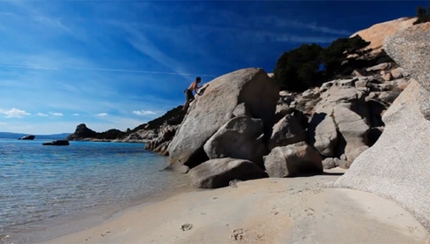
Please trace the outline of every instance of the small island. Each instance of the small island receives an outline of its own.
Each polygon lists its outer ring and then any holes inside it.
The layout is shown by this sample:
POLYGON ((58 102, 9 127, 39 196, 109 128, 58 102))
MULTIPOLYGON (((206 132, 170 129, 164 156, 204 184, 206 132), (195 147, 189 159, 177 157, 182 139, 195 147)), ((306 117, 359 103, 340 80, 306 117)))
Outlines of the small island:
POLYGON ((70 145, 68 140, 53 140, 55 141, 43 143, 43 145, 48 145, 61 146, 65 146, 70 145))
POLYGON ((34 140, 35 138, 35 136, 33 135, 27 135, 25 136, 24 136, 20 138, 17 139, 19 140, 34 140))

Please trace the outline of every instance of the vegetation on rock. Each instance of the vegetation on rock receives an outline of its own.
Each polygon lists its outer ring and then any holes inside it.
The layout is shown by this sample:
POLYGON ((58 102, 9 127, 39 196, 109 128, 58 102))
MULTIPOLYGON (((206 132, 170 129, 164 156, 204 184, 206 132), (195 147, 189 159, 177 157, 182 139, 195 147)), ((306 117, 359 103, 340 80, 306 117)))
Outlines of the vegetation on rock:
POLYGON ((275 81, 285 90, 301 92, 311 87, 317 86, 326 81, 335 78, 340 75, 349 75, 355 69, 371 65, 370 63, 357 57, 365 56, 370 50, 363 49, 371 43, 366 41, 358 35, 351 38, 340 38, 331 43, 326 49, 316 44, 304 44, 298 48, 283 53, 277 62, 274 72, 275 81))
POLYGON ((420 5, 417 9, 417 20, 413 23, 414 25, 427 22, 430 22, 430 6, 427 11, 426 9, 425 9, 421 6, 420 5))
POLYGON ((322 47, 316 44, 304 44, 296 49, 294 49, 288 52, 284 52, 280 58, 279 58, 274 71, 274 77, 278 84, 284 89, 294 91, 303 91, 310 87, 315 85, 315 82, 321 74, 319 70, 321 62, 319 57, 323 49, 322 47))

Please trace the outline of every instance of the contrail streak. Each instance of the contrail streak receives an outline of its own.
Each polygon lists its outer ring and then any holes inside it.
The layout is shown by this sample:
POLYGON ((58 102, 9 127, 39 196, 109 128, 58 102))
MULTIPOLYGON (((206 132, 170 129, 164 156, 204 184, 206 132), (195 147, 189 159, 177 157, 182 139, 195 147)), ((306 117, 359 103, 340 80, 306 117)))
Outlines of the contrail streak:
POLYGON ((97 71, 115 72, 130 73, 144 73, 149 74, 170 75, 195 76, 216 77, 216 75, 202 74, 185 73, 171 72, 156 71, 138 70, 119 69, 99 68, 64 68, 52 67, 34 66, 30 66, 14 64, 0 64, 1 67, 6 67, 24 69, 48 70, 76 70, 97 71))

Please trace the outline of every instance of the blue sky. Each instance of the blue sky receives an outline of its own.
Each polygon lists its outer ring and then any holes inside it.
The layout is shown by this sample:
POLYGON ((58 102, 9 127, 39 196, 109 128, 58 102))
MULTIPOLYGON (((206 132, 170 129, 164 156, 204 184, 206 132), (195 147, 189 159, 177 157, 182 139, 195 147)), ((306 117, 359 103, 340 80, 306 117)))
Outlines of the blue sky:
POLYGON ((0 131, 42 134, 73 132, 78 124, 86 123, 89 128, 99 131, 115 128, 122 130, 135 127, 159 116, 184 102, 183 91, 196 76, 201 76, 204 83, 228 72, 247 67, 260 67, 271 73, 281 53, 306 43, 316 43, 325 46, 339 37, 346 37, 373 24, 406 16, 414 16, 418 5, 428 6, 428 1, 126 1, 104 0, 88 1, 37 0, 33 1, 0 1, 0 131))

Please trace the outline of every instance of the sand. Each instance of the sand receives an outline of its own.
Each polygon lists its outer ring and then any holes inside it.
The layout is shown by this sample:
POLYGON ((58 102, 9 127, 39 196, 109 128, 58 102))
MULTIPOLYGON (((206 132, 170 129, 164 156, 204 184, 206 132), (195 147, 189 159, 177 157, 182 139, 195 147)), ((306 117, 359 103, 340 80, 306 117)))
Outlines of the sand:
POLYGON ((179 193, 156 202, 143 204, 126 210, 97 226, 51 240, 46 243, 430 243, 429 234, 409 213, 393 202, 369 193, 347 189, 327 188, 327 183, 336 180, 341 174, 341 169, 334 169, 323 175, 294 178, 270 178, 243 182, 221 189, 179 193))

